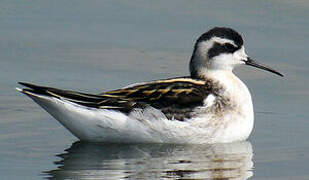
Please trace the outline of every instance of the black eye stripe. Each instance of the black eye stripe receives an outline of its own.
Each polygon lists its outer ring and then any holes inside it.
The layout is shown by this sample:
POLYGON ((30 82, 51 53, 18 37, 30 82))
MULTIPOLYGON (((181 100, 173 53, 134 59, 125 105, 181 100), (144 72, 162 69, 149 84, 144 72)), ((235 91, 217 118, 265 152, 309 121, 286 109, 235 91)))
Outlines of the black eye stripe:
POLYGON ((229 43, 225 43, 223 46, 228 49, 236 49, 238 48, 233 45, 229 43))
POLYGON ((217 43, 213 43, 215 44, 209 49, 208 54, 208 58, 210 59, 223 53, 233 53, 238 50, 240 49, 240 47, 236 47, 229 43, 221 44, 217 43))

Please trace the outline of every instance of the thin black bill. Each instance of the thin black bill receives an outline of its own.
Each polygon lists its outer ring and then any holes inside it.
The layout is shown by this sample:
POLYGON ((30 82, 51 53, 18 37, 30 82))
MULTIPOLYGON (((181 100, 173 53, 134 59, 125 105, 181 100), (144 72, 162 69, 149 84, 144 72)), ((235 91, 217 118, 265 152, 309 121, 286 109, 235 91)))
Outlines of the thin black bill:
POLYGON ((257 62, 252 59, 248 57, 248 59, 243 61, 246 63, 244 64, 251 66, 265 70, 271 72, 280 76, 283 77, 284 75, 277 71, 267 66, 257 62))

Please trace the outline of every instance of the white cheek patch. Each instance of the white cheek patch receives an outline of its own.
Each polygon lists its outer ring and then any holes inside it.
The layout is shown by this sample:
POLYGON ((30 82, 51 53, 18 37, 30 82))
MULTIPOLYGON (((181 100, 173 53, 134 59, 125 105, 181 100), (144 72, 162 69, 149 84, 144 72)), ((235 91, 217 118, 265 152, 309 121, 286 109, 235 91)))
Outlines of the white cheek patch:
POLYGON ((248 57, 246 53, 245 54, 245 49, 243 45, 240 49, 235 52, 234 51, 233 57, 234 55, 234 59, 238 60, 236 61, 247 60, 248 57))
POLYGON ((210 62, 211 62, 211 68, 214 69, 219 69, 232 70, 234 65, 240 63, 237 63, 234 59, 234 58, 233 54, 223 53, 219 55, 214 57, 210 62))

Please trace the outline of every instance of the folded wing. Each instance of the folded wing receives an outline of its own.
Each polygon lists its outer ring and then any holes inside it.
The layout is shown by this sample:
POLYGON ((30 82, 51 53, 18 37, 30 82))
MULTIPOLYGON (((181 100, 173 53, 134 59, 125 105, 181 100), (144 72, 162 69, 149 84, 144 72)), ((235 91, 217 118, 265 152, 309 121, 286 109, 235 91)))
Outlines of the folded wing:
POLYGON ((183 120, 189 117, 194 107, 201 106, 204 100, 213 90, 208 81, 198 80, 187 78, 175 78, 173 79, 169 79, 153 81, 138 84, 124 88, 106 92, 96 95, 67 90, 63 90, 49 87, 41 86, 23 82, 18 82, 22 85, 29 87, 22 90, 23 93, 27 94, 27 92, 44 95, 66 100, 88 107, 103 109, 111 109, 120 111, 126 113, 130 113, 133 109, 138 108, 143 109, 150 106, 154 108, 159 109, 170 119, 175 118, 173 119, 183 120))

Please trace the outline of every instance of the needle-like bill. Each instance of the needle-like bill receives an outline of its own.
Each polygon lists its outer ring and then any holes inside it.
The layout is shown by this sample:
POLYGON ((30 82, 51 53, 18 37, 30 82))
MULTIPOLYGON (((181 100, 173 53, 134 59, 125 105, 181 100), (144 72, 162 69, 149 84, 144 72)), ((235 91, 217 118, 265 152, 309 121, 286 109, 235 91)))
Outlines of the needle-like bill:
POLYGON ((251 66, 265 70, 271 72, 280 76, 283 77, 284 75, 273 69, 267 66, 257 62, 252 59, 248 57, 248 59, 243 61, 246 63, 244 64, 251 66))

